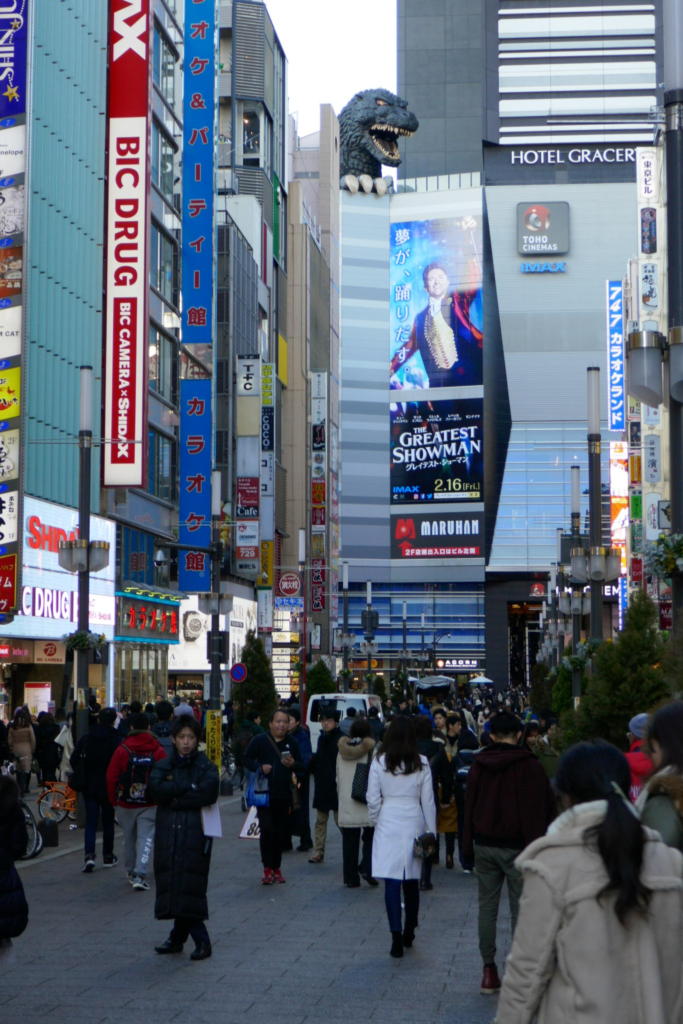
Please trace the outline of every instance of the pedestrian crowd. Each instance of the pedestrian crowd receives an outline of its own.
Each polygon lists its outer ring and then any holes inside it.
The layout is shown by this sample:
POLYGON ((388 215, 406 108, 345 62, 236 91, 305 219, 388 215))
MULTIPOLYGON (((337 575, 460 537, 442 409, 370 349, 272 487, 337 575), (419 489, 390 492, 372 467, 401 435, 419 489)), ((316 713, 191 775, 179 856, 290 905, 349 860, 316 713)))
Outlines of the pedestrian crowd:
MULTIPOLYGON (((628 725, 627 753, 601 740, 577 744, 560 754, 556 724, 534 715, 519 692, 491 696, 474 693, 471 700, 425 704, 401 700, 364 714, 350 707, 342 720, 335 701, 320 702, 320 734, 314 748, 297 704, 279 706, 264 723, 254 711, 236 723, 228 706, 223 721, 230 734, 245 806, 258 821, 263 886, 284 885, 283 856, 296 847, 313 866, 325 863, 330 817, 342 832, 342 884, 349 889, 382 884, 392 958, 401 959, 417 940, 421 893, 434 887, 436 865, 472 875, 478 891, 478 943, 482 963, 481 994, 499 996, 495 1024, 562 1024, 566 1022, 683 1024, 683 982, 680 964, 683 935, 683 701, 674 701, 649 714, 636 709, 628 725), (502 977, 498 969, 498 913, 503 887, 507 889, 513 940, 502 977)), ((161 701, 145 710, 133 703, 122 714, 111 708, 91 708, 90 729, 73 748, 64 739, 68 724, 58 714, 33 723, 26 709, 18 709, 7 731, 0 731, 0 759, 13 758, 18 777, 0 776, 0 942, 8 942, 26 928, 28 906, 14 862, 27 846, 19 798, 28 788, 35 758, 43 780, 62 772, 67 751, 71 784, 82 794, 85 813, 83 872, 91 875, 97 867, 96 828, 102 826, 101 865, 116 868, 114 819, 123 829, 123 865, 133 891, 144 892, 155 882, 155 917, 172 922, 168 937, 154 948, 159 955, 179 954, 191 936, 193 961, 210 957, 207 888, 214 832, 208 823, 219 792, 219 771, 200 749, 201 719, 189 705, 161 701)))

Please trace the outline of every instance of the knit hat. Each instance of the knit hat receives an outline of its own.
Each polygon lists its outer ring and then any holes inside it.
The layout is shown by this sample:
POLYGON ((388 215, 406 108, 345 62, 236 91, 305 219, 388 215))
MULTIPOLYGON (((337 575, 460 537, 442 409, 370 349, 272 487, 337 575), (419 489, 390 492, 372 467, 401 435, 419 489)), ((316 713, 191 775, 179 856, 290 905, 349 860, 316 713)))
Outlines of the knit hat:
POLYGON ((186 703, 181 703, 174 708, 174 716, 179 717, 184 715, 188 715, 193 716, 193 709, 186 703))
POLYGON ((647 713, 636 714, 630 721, 628 728, 630 733, 639 739, 643 739, 646 735, 649 718, 647 713))

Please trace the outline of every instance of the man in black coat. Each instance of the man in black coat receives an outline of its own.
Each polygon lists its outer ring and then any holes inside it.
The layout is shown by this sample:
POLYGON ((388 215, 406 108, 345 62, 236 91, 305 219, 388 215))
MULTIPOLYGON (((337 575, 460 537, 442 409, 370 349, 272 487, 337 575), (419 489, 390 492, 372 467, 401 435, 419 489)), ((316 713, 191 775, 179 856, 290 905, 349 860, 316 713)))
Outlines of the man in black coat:
POLYGON ((315 753, 309 763, 309 770, 315 782, 313 806, 316 811, 316 819, 314 829, 314 851, 309 863, 321 863, 324 858, 329 812, 333 812, 337 821, 338 799, 336 780, 336 760, 338 753, 338 743, 342 733, 338 725, 338 713, 333 705, 322 706, 320 719, 322 730, 315 753))
POLYGON ((521 722, 507 710, 492 716, 490 727, 491 742, 488 747, 474 756, 467 782, 462 845, 463 856, 475 864, 479 894, 479 946, 484 968, 480 991, 484 994, 493 994, 501 988, 495 961, 498 906, 503 883, 507 882, 512 932, 515 928, 523 878, 515 863, 517 856, 530 843, 544 834, 555 813, 554 797, 545 771, 531 751, 518 745, 523 731, 521 722))
POLYGON ((107 769, 112 756, 122 739, 119 731, 113 727, 118 713, 112 708, 104 708, 99 713, 98 720, 86 734, 80 738, 71 757, 71 766, 75 773, 81 768, 84 784, 82 791, 86 810, 86 821, 84 839, 84 873, 92 873, 95 867, 95 850, 98 819, 101 814, 102 822, 102 850, 104 867, 113 867, 118 860, 114 853, 114 808, 108 798, 106 784, 107 769))

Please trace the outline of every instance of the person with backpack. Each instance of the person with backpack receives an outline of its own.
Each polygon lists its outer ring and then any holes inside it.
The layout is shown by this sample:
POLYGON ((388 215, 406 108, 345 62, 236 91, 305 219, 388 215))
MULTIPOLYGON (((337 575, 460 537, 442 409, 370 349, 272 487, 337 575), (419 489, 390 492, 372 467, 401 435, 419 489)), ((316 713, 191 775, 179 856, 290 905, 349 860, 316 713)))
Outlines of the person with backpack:
POLYGON ((146 876, 151 867, 156 810, 155 804, 148 792, 149 779, 155 762, 166 758, 166 752, 150 730, 148 716, 138 711, 129 717, 130 728, 127 735, 116 749, 107 769, 106 781, 109 801, 117 807, 117 818, 124 832, 125 852, 125 863, 131 885, 135 891, 149 890, 150 886, 146 876))
POLYGON ((107 795, 106 775, 110 761, 122 740, 114 725, 117 713, 114 708, 104 708, 99 712, 98 720, 85 735, 81 737, 71 755, 70 762, 73 773, 70 777, 71 785, 83 794, 86 813, 86 820, 84 836, 84 861, 83 872, 89 874, 94 871, 96 863, 96 836, 98 820, 101 815, 102 827, 102 851, 103 867, 112 868, 119 861, 114 852, 114 808, 107 795))

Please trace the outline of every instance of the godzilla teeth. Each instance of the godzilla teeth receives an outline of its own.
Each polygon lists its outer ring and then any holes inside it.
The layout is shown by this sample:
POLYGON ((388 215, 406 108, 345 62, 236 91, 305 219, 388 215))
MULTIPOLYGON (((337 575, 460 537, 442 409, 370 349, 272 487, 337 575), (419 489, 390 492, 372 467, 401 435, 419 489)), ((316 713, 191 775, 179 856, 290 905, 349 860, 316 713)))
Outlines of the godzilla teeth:
POLYGON ((374 124, 370 130, 372 132, 390 132, 402 136, 412 136, 413 132, 397 126, 389 124, 374 124))

